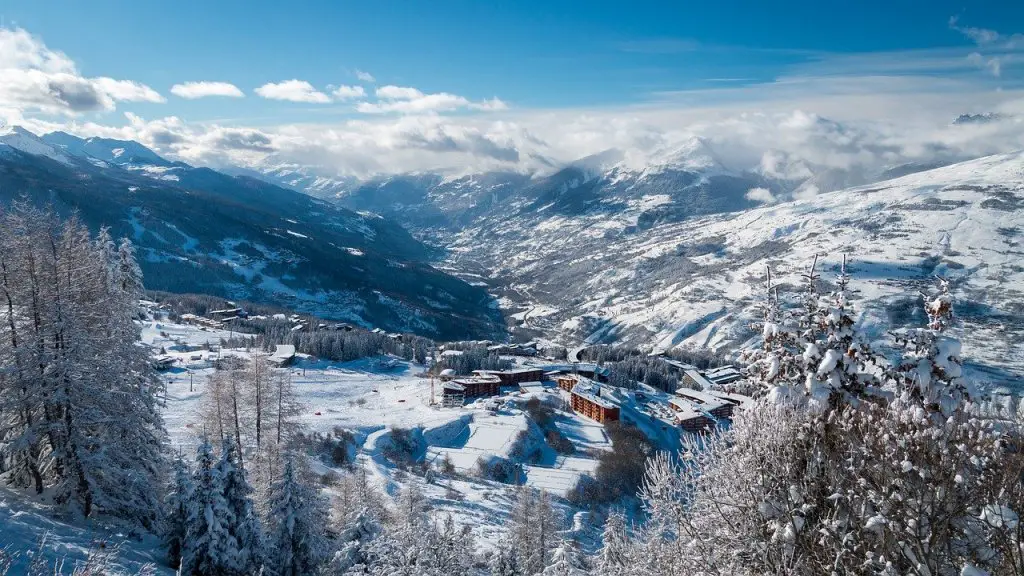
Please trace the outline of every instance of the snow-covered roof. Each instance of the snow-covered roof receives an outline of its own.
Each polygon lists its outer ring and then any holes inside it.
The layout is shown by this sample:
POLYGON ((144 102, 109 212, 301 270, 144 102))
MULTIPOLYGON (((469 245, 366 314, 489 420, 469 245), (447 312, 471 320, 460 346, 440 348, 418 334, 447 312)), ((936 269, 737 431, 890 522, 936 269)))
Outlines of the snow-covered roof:
POLYGON ((604 408, 608 409, 617 408, 615 404, 598 395, 601 393, 601 387, 596 383, 588 379, 583 378, 572 388, 572 393, 582 397, 604 408))
POLYGON ((711 388, 713 384, 706 378, 695 368, 684 372, 685 376, 689 378, 704 389, 711 388))
POLYGON ((678 398, 669 398, 668 402, 675 412, 675 416, 680 422, 696 418, 703 418, 705 417, 695 405, 690 400, 676 397, 678 398))
POLYGON ((452 382, 448 382, 444 384, 443 389, 446 391, 456 391, 460 392, 465 391, 465 386, 457 382, 453 381, 452 382))
POLYGON ((282 361, 291 359, 295 356, 296 350, 294 345, 276 345, 274 354, 270 358, 271 361, 282 361))
POLYGON ((704 410, 711 411, 726 405, 726 401, 708 392, 698 391, 685 388, 681 388, 676 390, 675 394, 699 404, 704 410))
POLYGON ((707 390, 706 393, 722 399, 743 409, 746 409, 753 405, 754 401, 752 398, 743 395, 716 390, 707 390))

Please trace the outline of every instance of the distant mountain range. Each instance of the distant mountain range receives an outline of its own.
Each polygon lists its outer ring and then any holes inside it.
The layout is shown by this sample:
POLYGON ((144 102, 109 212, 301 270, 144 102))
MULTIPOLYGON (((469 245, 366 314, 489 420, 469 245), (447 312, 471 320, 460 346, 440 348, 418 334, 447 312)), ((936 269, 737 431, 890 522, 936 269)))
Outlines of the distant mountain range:
POLYGON ((82 139, 59 131, 41 137, 15 126, 0 132, 0 202, 5 203, 24 195, 38 203, 51 203, 64 213, 75 211, 92 227, 108 226, 114 235, 130 237, 137 243, 148 288, 184 292, 199 292, 272 303, 391 330, 411 331, 435 337, 455 338, 496 336, 502 333, 501 316, 487 292, 430 266, 439 253, 417 240, 398 224, 375 215, 356 213, 341 206, 259 180, 169 161, 137 142, 97 138, 82 139))
POLYGON ((960 316, 974 343, 965 350, 973 371, 988 381, 1024 385, 1024 264, 1024 157, 1016 153, 950 165, 945 161, 904 163, 873 172, 840 171, 805 165, 780 171, 804 176, 787 180, 752 171, 736 171, 722 162, 706 142, 696 139, 640 166, 615 151, 580 160, 542 178, 512 173, 486 173, 455 178, 434 174, 407 174, 370 180, 335 197, 337 203, 353 209, 378 213, 407 227, 416 236, 448 248, 443 268, 472 282, 486 284, 519 326, 513 329, 524 337, 551 336, 571 346, 580 342, 631 343, 656 350, 686 345, 731 350, 757 342, 748 327, 767 265, 785 282, 794 283, 816 254, 822 258, 826 281, 844 253, 850 257, 865 329, 882 344, 891 342, 884 329, 922 323, 918 292, 933 286, 935 273, 955 279, 960 316))

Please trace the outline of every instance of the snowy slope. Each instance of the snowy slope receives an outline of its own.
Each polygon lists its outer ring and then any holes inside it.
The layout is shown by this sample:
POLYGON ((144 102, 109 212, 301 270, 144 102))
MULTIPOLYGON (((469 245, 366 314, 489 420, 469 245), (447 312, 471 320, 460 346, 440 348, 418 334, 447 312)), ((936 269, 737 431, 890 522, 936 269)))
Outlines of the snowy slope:
POLYGON ((932 285, 934 273, 954 279, 960 317, 970 336, 964 354, 988 380, 1018 384, 1024 368, 1024 234, 1024 154, 1010 154, 983 158, 867 186, 819 195, 810 199, 742 211, 643 225, 647 211, 677 208, 678 197, 644 196, 613 213, 522 212, 465 229, 455 239, 449 267, 484 279, 506 304, 547 305, 558 312, 529 318, 525 325, 539 332, 560 332, 565 343, 627 341, 660 349, 680 345, 732 348, 752 338, 747 326, 768 264, 782 282, 795 283, 817 253, 827 280, 844 253, 850 257, 865 329, 884 341, 883 329, 920 322, 915 293, 932 285))

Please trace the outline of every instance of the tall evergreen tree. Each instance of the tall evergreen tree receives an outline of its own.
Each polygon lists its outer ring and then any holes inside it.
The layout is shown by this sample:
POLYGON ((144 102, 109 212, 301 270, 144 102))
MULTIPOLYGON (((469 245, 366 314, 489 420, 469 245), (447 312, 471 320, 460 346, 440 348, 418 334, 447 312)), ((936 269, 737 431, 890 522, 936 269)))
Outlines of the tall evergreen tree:
POLYGON ((197 450, 191 498, 189 500, 186 545, 183 551, 180 574, 194 576, 232 576, 238 573, 237 558, 237 541, 231 530, 236 522, 224 499, 224 483, 218 472, 216 461, 209 442, 204 438, 197 450))
POLYGON ((273 547, 273 558, 268 563, 278 576, 300 576, 314 573, 326 561, 328 552, 325 534, 327 523, 327 504, 316 489, 302 482, 295 469, 293 462, 289 460, 285 465, 281 479, 272 487, 269 506, 271 520, 275 522, 270 535, 270 543, 273 547))
POLYGON ((246 474, 236 456, 235 441, 226 438, 222 444, 221 458, 217 466, 217 474, 222 483, 224 502, 234 522, 230 529, 236 541, 235 545, 236 551, 235 566, 240 575, 257 573, 263 564, 263 538, 258 517, 254 511, 252 499, 253 490, 247 481, 246 474))
POLYGON ((175 459, 173 465, 174 479, 165 499, 163 543, 167 551, 168 564, 175 569, 181 565, 182 554, 186 545, 192 484, 186 464, 180 459, 175 459))

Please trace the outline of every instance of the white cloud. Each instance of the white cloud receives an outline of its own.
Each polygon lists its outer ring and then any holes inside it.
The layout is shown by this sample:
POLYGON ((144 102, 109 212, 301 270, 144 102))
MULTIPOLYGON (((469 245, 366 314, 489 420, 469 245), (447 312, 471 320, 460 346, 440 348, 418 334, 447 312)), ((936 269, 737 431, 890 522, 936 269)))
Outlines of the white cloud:
POLYGON ((446 112, 461 109, 469 109, 483 111, 499 111, 508 109, 507 104, 497 98, 477 102, 473 102, 462 96, 444 92, 427 94, 413 87, 404 87, 392 85, 386 85, 376 88, 375 94, 379 100, 375 102, 363 102, 356 106, 357 111, 369 114, 392 113, 412 114, 434 112, 446 112))
POLYGON ((314 103, 329 103, 331 100, 329 96, 317 90, 308 82, 296 79, 292 79, 278 83, 269 83, 255 89, 256 93, 263 98, 295 102, 314 103))
POLYGON ((403 87, 392 85, 388 85, 380 87, 375 90, 376 97, 383 99, 410 100, 416 99, 424 97, 424 93, 415 88, 409 87, 403 87))
POLYGON ((239 98, 244 97, 244 94, 239 88, 233 84, 225 82, 191 81, 173 85, 170 89, 171 93, 179 97, 187 99, 195 99, 207 97, 230 97, 239 98))
POLYGON ((332 92, 332 96, 337 100, 351 100, 364 98, 366 94, 365 90, 362 86, 354 85, 356 86, 342 85, 335 88, 332 92))
POLYGON ((762 187, 756 187, 748 190, 748 192, 744 195, 749 200, 766 204, 774 204, 777 200, 769 189, 762 187))
POLYGON ((958 25, 958 16, 952 16, 949 21, 950 28, 959 32, 980 46, 990 45, 999 41, 1002 36, 1000 33, 994 30, 971 27, 962 27, 958 25))
POLYGON ((356 78, 361 82, 368 83, 375 83, 376 81, 375 77, 369 73, 361 70, 356 69, 355 74, 356 78))
POLYGON ((104 77, 90 78, 82 76, 71 59, 61 52, 50 49, 38 38, 21 29, 0 28, 0 108, 57 115, 74 115, 86 112, 114 110, 116 101, 149 102, 163 102, 164 98, 152 88, 138 82, 104 77))
POLYGON ((143 102, 152 102, 159 103, 166 102, 166 99, 150 87, 134 81, 126 80, 117 80, 105 77, 101 77, 94 80, 95 84, 112 98, 118 101, 143 102))

